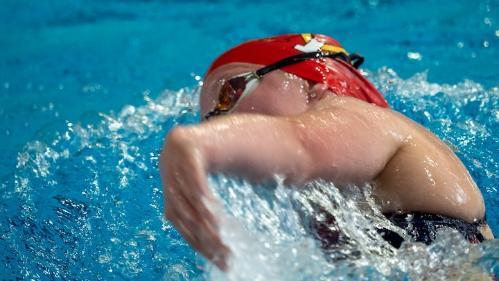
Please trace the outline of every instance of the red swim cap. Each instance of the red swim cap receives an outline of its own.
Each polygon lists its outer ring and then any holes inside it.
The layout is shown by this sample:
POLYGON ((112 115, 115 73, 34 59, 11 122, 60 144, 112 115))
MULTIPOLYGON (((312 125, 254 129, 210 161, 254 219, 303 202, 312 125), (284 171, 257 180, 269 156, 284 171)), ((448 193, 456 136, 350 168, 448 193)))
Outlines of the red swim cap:
MULTIPOLYGON (((241 62, 265 65, 274 63, 284 58, 299 54, 305 52, 313 52, 321 50, 327 52, 342 52, 347 53, 339 43, 339 42, 328 36, 317 34, 304 33, 306 34, 292 34, 248 41, 229 50, 216 59, 208 70, 207 75, 222 65, 234 62, 241 62)), ((382 107, 388 107, 387 102, 379 91, 351 65, 341 60, 334 59, 332 64, 326 64, 323 59, 312 59, 281 68, 286 72, 294 74, 302 78, 312 81, 326 84, 331 91, 339 95, 351 96, 382 107)))

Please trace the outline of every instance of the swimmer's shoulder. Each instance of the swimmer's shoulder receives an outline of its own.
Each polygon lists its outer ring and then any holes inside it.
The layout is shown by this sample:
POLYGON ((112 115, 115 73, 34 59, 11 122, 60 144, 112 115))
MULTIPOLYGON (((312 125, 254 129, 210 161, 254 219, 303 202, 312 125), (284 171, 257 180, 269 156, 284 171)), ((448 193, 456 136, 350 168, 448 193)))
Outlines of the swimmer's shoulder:
MULTIPOLYGON (((400 142, 400 147, 387 164, 378 178, 378 182, 384 184, 385 192, 390 193, 389 198, 399 198, 399 205, 392 209, 388 207, 388 211, 417 211, 435 213, 462 219, 469 222, 483 218, 485 210, 483 198, 479 189, 467 169, 451 148, 429 130, 399 112, 374 106, 372 110, 379 113, 370 116, 383 115, 379 123, 384 129, 393 133, 400 142)), ((359 104, 355 107, 367 107, 359 104)))
POLYGON ((308 109, 312 112, 330 112, 337 116, 334 120, 353 122, 347 126, 349 130, 372 130, 376 135, 385 134, 393 137, 399 145, 380 173, 373 180, 375 187, 375 196, 383 212, 416 212, 432 213, 460 219, 471 223, 484 218, 485 206, 481 193, 465 166, 449 147, 434 134, 416 122, 400 113, 387 108, 383 108, 351 97, 331 96, 318 101, 308 109))
POLYGON ((370 128, 380 134, 386 134, 392 136, 395 141, 399 143, 399 148, 386 165, 383 171, 377 178, 378 184, 383 185, 384 190, 380 195, 386 199, 400 198, 398 204, 387 206, 387 210, 393 211, 403 209, 409 211, 423 211, 451 216, 470 221, 483 218, 484 208, 483 198, 476 184, 461 161, 447 145, 430 131, 414 121, 400 113, 387 108, 383 108, 351 97, 334 96, 325 98, 316 104, 312 110, 329 110, 355 117, 350 120, 359 120, 359 122, 368 123, 370 128))
POLYGON ((389 108, 385 108, 348 96, 335 96, 331 95, 324 98, 310 107, 310 111, 333 111, 356 115, 360 118, 367 119, 372 125, 377 124, 374 129, 379 129, 388 130, 399 135, 397 136, 402 142, 407 143, 407 139, 417 138, 417 140, 426 142, 425 145, 437 146, 439 150, 441 149, 446 150, 449 148, 439 140, 435 135, 419 124, 402 114, 389 108))
POLYGON ((312 105, 309 110, 312 111, 330 111, 352 116, 356 119, 368 122, 373 129, 392 133, 396 133, 398 138, 402 138, 410 132, 414 130, 414 125, 409 122, 407 117, 389 108, 385 108, 348 96, 339 96, 329 95, 312 105))

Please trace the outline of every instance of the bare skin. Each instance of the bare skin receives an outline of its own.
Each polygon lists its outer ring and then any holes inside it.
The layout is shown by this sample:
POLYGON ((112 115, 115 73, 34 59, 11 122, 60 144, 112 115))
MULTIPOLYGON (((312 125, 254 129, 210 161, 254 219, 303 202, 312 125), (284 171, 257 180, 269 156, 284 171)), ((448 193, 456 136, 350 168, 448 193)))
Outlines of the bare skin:
MULTIPOLYGON (((383 212, 396 211, 410 212, 415 211, 439 214, 472 222, 483 218, 485 210, 483 199, 479 190, 463 164, 449 148, 433 134, 399 113, 370 104, 351 97, 336 96, 320 83, 310 87, 306 81, 278 70, 264 77, 258 87, 240 104, 233 114, 217 117, 198 125, 174 128, 167 137, 161 158, 160 165, 166 203, 165 216, 174 223, 177 228, 192 246, 222 269, 226 269, 226 260, 230 251, 223 243, 217 231, 217 220, 205 205, 207 200, 214 200, 207 185, 207 174, 220 172, 243 177, 252 181, 271 180, 275 174, 284 176, 287 184, 300 185, 316 179, 324 179, 339 184, 372 182, 375 186, 375 195, 383 212)), ((252 64, 232 63, 218 69, 205 78, 201 100, 202 115, 213 107, 221 87, 221 80, 260 67, 252 64)), ((483 232, 489 239, 493 238, 488 227, 483 232)))

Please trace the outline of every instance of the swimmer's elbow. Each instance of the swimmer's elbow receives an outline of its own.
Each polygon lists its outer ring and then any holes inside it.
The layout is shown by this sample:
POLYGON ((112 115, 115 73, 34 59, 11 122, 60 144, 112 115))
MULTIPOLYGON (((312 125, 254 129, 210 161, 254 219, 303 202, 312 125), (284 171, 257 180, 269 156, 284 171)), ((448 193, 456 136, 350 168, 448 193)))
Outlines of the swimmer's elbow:
POLYGON ((169 144, 180 140, 186 138, 186 131, 185 127, 180 126, 176 126, 178 127, 174 127, 165 137, 164 142, 164 148, 169 144))
POLYGON ((165 137, 163 150, 164 148, 173 144, 177 144, 182 143, 187 144, 191 144, 195 141, 196 137, 195 126, 177 126, 172 129, 169 134, 165 137))
POLYGON ((167 154, 176 151, 188 149, 193 147, 194 143, 194 138, 191 131, 189 127, 181 126, 177 126, 171 130, 169 134, 165 137, 161 154, 160 155, 160 167, 164 159, 167 154))
POLYGON ((165 166, 166 157, 168 153, 168 149, 170 149, 175 145, 173 144, 181 142, 181 139, 185 137, 184 134, 184 129, 181 127, 175 127, 166 135, 163 141, 163 145, 162 150, 160 153, 159 162, 159 166, 161 170, 163 170, 163 166, 165 166))

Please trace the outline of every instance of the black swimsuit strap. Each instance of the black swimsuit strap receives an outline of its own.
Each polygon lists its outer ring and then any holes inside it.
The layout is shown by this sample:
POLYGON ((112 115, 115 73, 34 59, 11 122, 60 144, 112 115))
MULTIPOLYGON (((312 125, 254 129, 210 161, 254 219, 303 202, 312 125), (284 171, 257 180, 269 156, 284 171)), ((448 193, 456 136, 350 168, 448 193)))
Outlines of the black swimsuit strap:
MULTIPOLYGON (((447 227, 455 229, 461 233, 467 240, 474 243, 481 242, 485 239, 480 231, 479 227, 486 223, 485 218, 476 222, 470 223, 459 219, 447 217, 442 215, 418 212, 412 212, 408 213, 388 213, 384 214, 387 219, 391 221, 395 225, 406 230, 411 237, 417 242, 422 242, 428 244, 432 243, 434 241, 437 230, 443 227, 447 227)), ((388 230, 384 229, 378 231, 386 240, 396 242, 394 246, 398 247, 403 240, 399 235, 388 230)))
POLYGON ((419 212, 400 213, 398 212, 390 212, 388 213, 384 213, 385 217, 392 221, 398 221, 405 220, 405 221, 413 219, 422 219, 426 221, 438 222, 445 223, 457 223, 469 225, 474 225, 478 226, 486 224, 486 216, 482 219, 476 221, 472 223, 467 222, 461 219, 453 218, 442 215, 429 213, 419 212))

